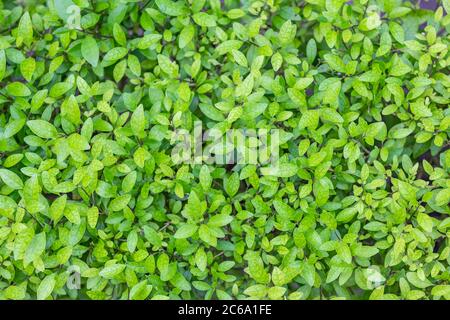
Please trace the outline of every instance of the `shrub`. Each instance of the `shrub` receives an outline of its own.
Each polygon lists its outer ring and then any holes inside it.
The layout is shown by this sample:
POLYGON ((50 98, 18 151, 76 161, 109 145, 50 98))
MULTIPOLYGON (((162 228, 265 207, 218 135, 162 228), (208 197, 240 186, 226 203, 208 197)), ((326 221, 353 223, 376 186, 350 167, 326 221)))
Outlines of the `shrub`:
POLYGON ((0 299, 255 299, 449 299, 450 155, 449 147, 450 102, 449 51, 450 1, 426 4, 433 10, 419 8, 420 4, 395 0, 279 0, 273 1, 202 0, 97 0, 32 1, 20 6, 10 1, 0 1, 0 210, 0 299), (191 151, 198 123, 215 137, 198 142, 200 157, 179 158, 178 151, 191 151), (252 150, 258 146, 257 160, 219 162, 219 154, 231 151, 231 156, 252 150), (231 131, 235 138, 217 139, 231 131), (228 142, 227 148, 219 148, 221 142, 228 142), (187 144, 179 142, 188 134, 187 144))

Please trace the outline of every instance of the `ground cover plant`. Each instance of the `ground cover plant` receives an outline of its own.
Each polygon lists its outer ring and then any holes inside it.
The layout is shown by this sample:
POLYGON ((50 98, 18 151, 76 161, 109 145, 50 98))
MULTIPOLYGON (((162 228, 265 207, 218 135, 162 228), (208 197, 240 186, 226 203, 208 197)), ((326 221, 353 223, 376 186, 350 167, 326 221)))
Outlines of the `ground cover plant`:
MULTIPOLYGON (((57 0, 0 1, 0 299, 449 299, 450 165, 449 135, 450 67, 450 1, 353 0, 243 0, 57 0), (278 154, 275 164, 268 155, 254 163, 222 163, 211 161, 176 161, 177 129, 192 134, 196 123, 219 132, 277 131, 270 139, 278 154)), ((248 147, 259 139, 248 139, 239 147, 248 147)), ((214 145, 214 141, 202 141, 203 150, 214 145)))

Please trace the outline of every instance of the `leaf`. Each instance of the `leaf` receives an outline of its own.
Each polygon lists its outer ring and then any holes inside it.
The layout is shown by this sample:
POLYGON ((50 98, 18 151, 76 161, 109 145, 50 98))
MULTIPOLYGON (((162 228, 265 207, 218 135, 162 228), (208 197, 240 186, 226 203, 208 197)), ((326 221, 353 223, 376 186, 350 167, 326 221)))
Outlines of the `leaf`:
POLYGON ((116 47, 111 49, 105 54, 104 58, 103 56, 104 61, 110 62, 114 62, 121 59, 127 55, 128 51, 126 48, 120 47, 116 47))
POLYGON ((47 139, 52 139, 57 137, 58 133, 55 127, 50 123, 46 121, 42 120, 30 120, 26 122, 27 125, 34 134, 42 138, 47 139))
POLYGON ((0 169, 0 177, 3 182, 4 183, 8 186, 13 189, 17 189, 18 190, 23 189, 24 184, 23 183, 19 176, 15 173, 14 172, 7 169, 0 169))
POLYGON ((232 52, 233 57, 238 64, 246 68, 248 67, 248 63, 246 58, 244 54, 239 51, 235 49, 233 49, 232 52))
MULTIPOLYGON (((448 296, 450 293, 450 285, 438 285, 434 287, 433 287, 431 291, 431 294, 435 296, 448 296)), ((449 8, 450 10, 450 5, 449 8)))
POLYGON ((449 13, 450 11, 450 1, 448 0, 443 0, 442 3, 443 6, 446 12, 449 13))
POLYGON ((209 169, 207 165, 203 165, 200 170, 199 177, 199 179, 200 183, 205 191, 209 190, 210 186, 211 188, 212 179, 209 169))
POLYGON ((212 27, 216 26, 216 21, 215 17, 204 12, 196 12, 192 17, 195 23, 203 27, 212 27))
POLYGON ((158 7, 163 13, 168 15, 171 16, 178 16, 182 15, 186 13, 186 8, 183 2, 184 1, 180 1, 160 0, 156 0, 155 2, 158 7))
POLYGON ((188 25, 184 27, 181 32, 178 39, 179 39, 178 45, 180 49, 182 49, 186 47, 192 40, 195 34, 195 29, 193 25, 188 25))
POLYGON ((54 289, 56 282, 54 275, 53 274, 45 277, 40 283, 37 290, 37 300, 44 300, 48 298, 50 296, 54 289))
MULTIPOLYGON (((116 23, 113 26, 113 36, 116 42, 123 47, 126 47, 127 39, 125 34, 120 24, 116 23)), ((93 66, 95 67, 94 64, 93 66)), ((98 62, 98 59, 97 60, 98 62)))
POLYGON ((97 207, 94 206, 94 207, 89 208, 87 211, 87 220, 88 224, 91 228, 95 228, 96 227, 99 215, 99 211, 97 207))
POLYGON ((286 178, 294 176, 297 172, 298 168, 295 164, 287 163, 285 164, 280 164, 275 166, 269 167, 264 167, 260 169, 262 175, 267 175, 279 177, 286 178))
POLYGON ((24 45, 30 46, 30 45, 33 40, 33 28, 31 18, 29 13, 25 12, 19 21, 19 24, 17 30, 18 30, 17 35, 16 42, 19 47, 22 42, 26 44, 24 45))
POLYGON ((449 203, 450 203, 450 188, 445 188, 447 189, 443 189, 439 190, 435 197, 435 201, 436 205, 441 206, 443 206, 449 203))
POLYGON ((151 285, 147 284, 147 280, 143 280, 132 287, 130 291, 130 299, 133 300, 145 300, 149 295, 152 290, 153 287, 151 285))
POLYGON ((335 124, 342 124, 344 121, 343 117, 335 110, 330 108, 325 108, 321 109, 320 117, 325 121, 327 121, 331 122, 335 124))
POLYGON ((60 197, 59 197, 51 204, 49 212, 51 217, 53 221, 58 222, 62 216, 63 216, 65 207, 67 202, 67 195, 65 194, 60 197))
POLYGON ((243 42, 239 40, 228 40, 223 42, 216 47, 216 51, 219 55, 223 55, 227 53, 230 53, 239 49, 243 44, 243 42))
POLYGON ((431 218, 427 215, 423 213, 418 213, 417 217, 417 221, 422 228, 427 232, 432 232, 433 226, 433 222, 431 218))
POLYGON ((141 75, 141 66, 138 58, 134 55, 130 54, 128 57, 127 63, 132 73, 138 77, 141 75))
POLYGON ((23 262, 25 266, 34 261, 43 254, 46 246, 46 234, 43 232, 40 233, 35 235, 31 241, 30 244, 26 250, 24 255, 23 262))
POLYGON ((417 189, 415 187, 408 183, 400 180, 396 180, 398 185, 398 189, 402 197, 407 200, 412 202, 416 201, 416 193, 417 189))
POLYGON ((116 64, 113 70, 113 75, 115 82, 119 82, 123 77, 125 74, 127 66, 127 62, 126 60, 122 60, 116 64))
POLYGON ((316 43, 314 39, 310 39, 307 44, 306 51, 306 53, 308 60, 310 63, 314 61, 317 54, 317 47, 316 43))
POLYGON ((31 91, 30 90, 27 86, 22 83, 18 82, 13 82, 6 85, 6 91, 11 95, 17 97, 25 97, 31 95, 31 91))
POLYGON ((106 279, 111 279, 118 275, 125 269, 125 265, 121 264, 113 264, 103 268, 99 273, 100 276, 106 279))
POLYGON ((394 57, 391 61, 392 65, 390 69, 390 75, 396 77, 402 76, 410 72, 412 70, 411 69, 408 65, 404 63, 402 59, 401 59, 396 55, 394 55, 394 57))
POLYGON ((278 52, 277 52, 272 56, 271 61, 271 63, 274 71, 276 72, 281 68, 283 61, 282 55, 278 52))
POLYGON ((23 77, 29 82, 31 81, 33 74, 36 68, 36 63, 34 58, 30 57, 21 62, 20 66, 20 70, 23 77))
POLYGON ((307 88, 314 80, 312 77, 308 77, 306 78, 302 78, 298 79, 296 83, 295 84, 295 88, 299 90, 302 90, 307 88))
POLYGON ((211 232, 207 225, 202 224, 199 228, 198 232, 200 239, 210 246, 215 247, 217 246, 217 239, 211 232))
POLYGON ((173 62, 167 57, 163 55, 160 54, 156 57, 158 58, 158 63, 162 71, 164 72, 173 78, 174 78, 178 76, 178 65, 174 62, 173 62))
POLYGON ((184 224, 179 227, 174 235, 174 238, 179 239, 183 239, 188 238, 194 235, 196 232, 198 228, 196 225, 188 224, 184 224))
POLYGON ((339 56, 332 54, 327 54, 323 56, 326 62, 327 62, 331 69, 332 69, 339 72, 345 72, 345 65, 341 58, 339 56))
POLYGON ((218 214, 211 217, 210 218, 208 222, 208 226, 215 227, 221 227, 226 225, 233 221, 233 217, 226 214, 218 214))
POLYGON ((112 200, 110 203, 109 207, 111 211, 120 211, 124 209, 127 206, 131 199, 131 195, 129 194, 126 194, 119 196, 112 200))
POLYGON ((308 263, 304 263, 302 268, 300 272, 300 275, 304 278, 306 282, 309 286, 313 286, 315 281, 315 270, 314 266, 313 266, 308 263))
POLYGON ((73 86, 73 84, 66 82, 60 82, 58 83, 57 83, 50 89, 49 96, 53 98, 58 98, 62 96, 70 90, 73 86))
POLYGON ((13 136, 18 133, 22 129, 26 122, 26 119, 22 118, 14 120, 10 120, 6 126, 5 126, 2 139, 7 139, 13 136))
POLYGON ((203 248, 201 248, 196 252, 195 256, 195 260, 196 264, 200 271, 205 271, 207 264, 207 256, 203 248))
POLYGON ((64 101, 61 106, 61 115, 68 120, 74 124, 77 125, 81 123, 81 115, 77 100, 76 100, 75 96, 72 95, 67 98, 64 101))
POLYGON ((143 106, 141 103, 132 114, 130 122, 133 133, 135 136, 139 137, 143 136, 145 128, 146 121, 145 120, 145 116, 143 106))
POLYGON ((97 66, 99 59, 99 49, 97 43, 97 42, 93 37, 89 36, 87 36, 82 40, 81 45, 81 53, 84 59, 95 68, 97 66))
POLYGON ((281 45, 284 46, 291 43, 294 40, 297 28, 298 27, 289 20, 286 20, 281 27, 278 35, 278 39, 281 45))
POLYGON ((264 264, 260 256, 255 252, 249 252, 247 253, 248 257, 248 271, 247 271, 252 278, 258 283, 263 284, 267 284, 269 281, 269 277, 270 277, 266 270, 264 268, 264 264))
POLYGON ((299 123, 299 127, 302 128, 307 128, 312 130, 316 129, 319 123, 319 113, 315 110, 307 110, 306 112, 302 114, 299 123))
POLYGON ((153 228, 146 226, 144 226, 144 234, 146 239, 153 245, 158 247, 161 246, 162 242, 159 234, 153 228))
POLYGON ((250 95, 253 89, 254 85, 254 79, 252 74, 249 74, 244 80, 241 84, 238 85, 235 91, 235 93, 236 97, 240 97, 245 96, 243 97, 250 95))
POLYGON ((239 176, 237 172, 235 172, 230 175, 231 176, 226 176, 224 180, 224 188, 227 193, 230 197, 232 197, 238 192, 240 185, 240 181, 239 176))

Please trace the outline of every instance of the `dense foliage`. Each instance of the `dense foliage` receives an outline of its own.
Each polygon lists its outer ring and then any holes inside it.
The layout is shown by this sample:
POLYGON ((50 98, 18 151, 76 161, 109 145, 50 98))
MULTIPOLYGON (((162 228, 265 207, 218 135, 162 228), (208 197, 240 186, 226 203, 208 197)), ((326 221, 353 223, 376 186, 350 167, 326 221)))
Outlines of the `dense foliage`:
POLYGON ((177 0, 28 0, 24 1, 0 0, 0 299, 335 299, 450 299, 450 207, 450 152, 449 147, 450 57, 450 0, 427 3, 432 10, 421 8, 422 3, 394 0, 177 0), (267 170, 267 163, 224 165, 213 163, 175 163, 171 157, 173 134, 177 129, 193 130, 194 121, 202 121, 203 128, 230 129, 278 129, 280 133, 278 170, 267 170))

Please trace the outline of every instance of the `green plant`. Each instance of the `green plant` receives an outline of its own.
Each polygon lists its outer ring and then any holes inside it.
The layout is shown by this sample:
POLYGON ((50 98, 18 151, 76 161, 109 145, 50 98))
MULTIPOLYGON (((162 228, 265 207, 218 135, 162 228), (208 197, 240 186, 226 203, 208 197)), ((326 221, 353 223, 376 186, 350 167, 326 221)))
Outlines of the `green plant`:
POLYGON ((449 0, 440 1, 435 11, 420 9, 420 4, 395 0, 271 0, 267 1, 207 0, 92 0, 24 1, 25 5, 0 0, 0 261, 0 299, 239 299, 254 298, 277 299, 450 299, 449 270, 450 192, 449 107, 450 95, 449 0), (277 129, 279 158, 275 169, 263 161, 255 164, 175 163, 172 154, 176 129, 193 133, 195 120, 222 133, 230 129, 277 129))

